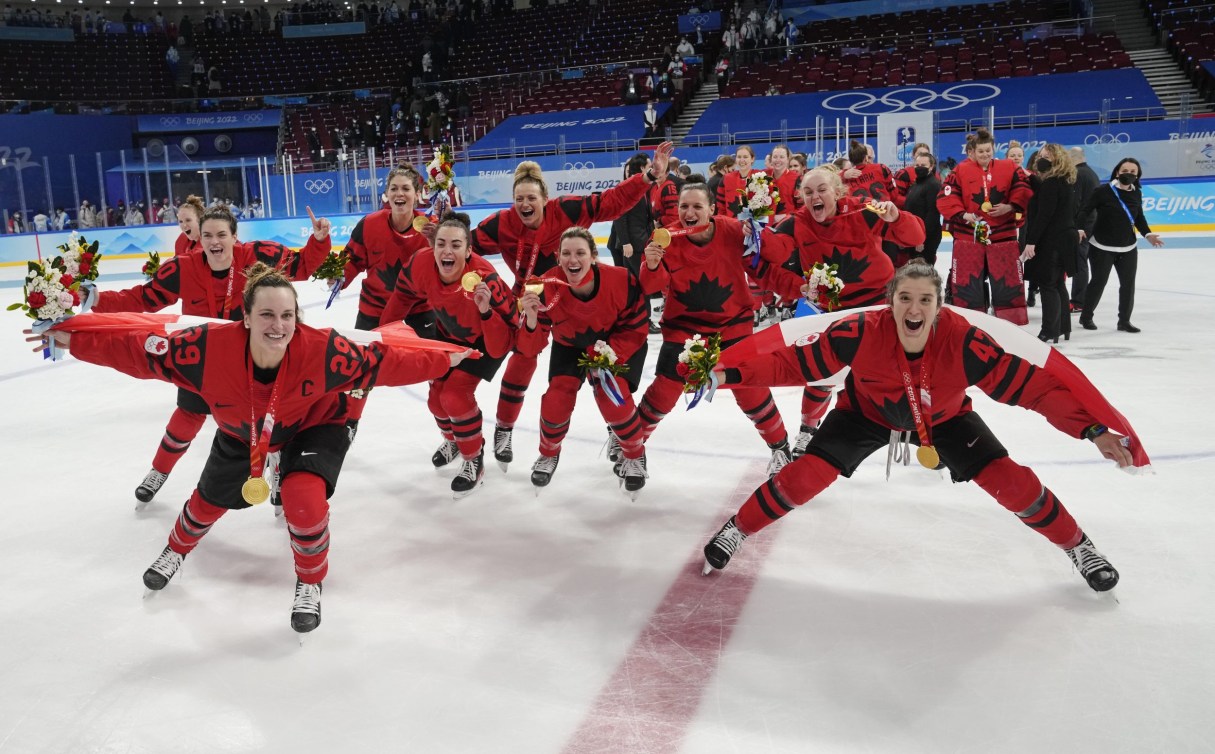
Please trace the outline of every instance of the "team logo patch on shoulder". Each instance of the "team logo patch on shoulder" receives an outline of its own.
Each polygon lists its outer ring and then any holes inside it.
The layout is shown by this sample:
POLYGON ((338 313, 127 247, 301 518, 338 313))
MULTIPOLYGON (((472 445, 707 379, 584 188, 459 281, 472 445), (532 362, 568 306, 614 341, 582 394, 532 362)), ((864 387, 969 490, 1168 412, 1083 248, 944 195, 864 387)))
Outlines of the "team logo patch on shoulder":
POLYGON ((168 351, 168 343, 167 339, 161 336, 153 335, 149 335, 145 341, 144 346, 146 352, 156 355, 162 355, 168 351))
POLYGON ((822 333, 816 332, 798 338, 794 343, 795 346, 800 347, 806 347, 818 341, 822 333))

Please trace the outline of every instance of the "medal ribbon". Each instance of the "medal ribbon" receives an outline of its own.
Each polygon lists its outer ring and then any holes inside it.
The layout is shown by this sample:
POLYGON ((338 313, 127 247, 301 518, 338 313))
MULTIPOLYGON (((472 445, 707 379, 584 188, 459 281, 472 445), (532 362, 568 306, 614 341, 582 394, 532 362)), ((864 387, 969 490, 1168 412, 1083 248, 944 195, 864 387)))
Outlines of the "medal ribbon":
POLYGON ((931 447, 931 430, 921 409, 919 397, 919 390, 927 391, 929 387, 928 372, 928 349, 927 344, 921 357, 920 378, 917 385, 912 379, 911 372, 908 360, 900 344, 897 350, 898 365, 901 371, 905 391, 908 398, 917 434, 920 441, 921 447, 931 447))
POLYGON ((983 176, 983 187, 984 203, 990 205, 990 189, 989 185, 990 179, 990 174, 989 170, 985 170, 983 176))
POLYGON ((279 390, 285 370, 286 358, 280 363, 278 375, 276 377, 266 409, 262 427, 259 434, 257 426, 256 408, 253 404, 253 370, 251 355, 248 364, 248 377, 251 405, 250 436, 250 477, 259 478, 263 476, 266 458, 270 445, 271 436, 275 422, 274 414, 277 406, 279 390))
POLYGON ((692 227, 686 227, 664 228, 669 234, 672 239, 682 237, 688 235, 698 234, 706 231, 711 227, 711 223, 692 227))
POLYGON ((227 288, 223 302, 219 310, 217 318, 227 320, 230 308, 235 276, 236 276, 235 265, 229 269, 227 288))

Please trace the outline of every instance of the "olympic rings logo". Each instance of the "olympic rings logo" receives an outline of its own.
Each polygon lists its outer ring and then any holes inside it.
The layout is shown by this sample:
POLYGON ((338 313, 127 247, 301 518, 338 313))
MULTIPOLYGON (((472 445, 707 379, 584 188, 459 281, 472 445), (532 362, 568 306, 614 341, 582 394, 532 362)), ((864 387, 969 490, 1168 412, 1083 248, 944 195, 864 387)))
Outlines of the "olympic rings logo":
POLYGON ((248 123, 260 123, 263 119, 263 114, 259 112, 257 113, 247 113, 243 115, 244 121, 248 123))
POLYGON ((180 118, 176 116, 168 116, 160 118, 160 124, 163 126, 176 126, 180 124, 180 118))
POLYGON ((591 161, 566 162, 563 166, 563 170, 575 173, 577 177, 585 177, 589 176, 591 170, 595 169, 595 163, 591 161))
POLYGON ((694 26, 706 26, 710 22, 711 18, 708 14, 703 13, 696 15, 691 15, 687 16, 688 22, 694 26))
POLYGON ((1086 146, 1127 143, 1132 140, 1127 132, 1121 132, 1117 134, 1102 134, 1104 135, 1091 134, 1086 136, 1084 142, 1086 146))
POLYGON ((939 92, 923 87, 909 87, 893 90, 880 96, 864 91, 852 91, 835 94, 823 100, 822 107, 829 110, 844 111, 861 116, 899 113, 906 111, 941 112, 959 109, 969 105, 994 99, 1003 92, 996 85, 981 83, 961 83, 939 92))
POLYGON ((333 189, 334 183, 332 179, 307 179, 303 185, 306 190, 315 195, 327 193, 333 189))

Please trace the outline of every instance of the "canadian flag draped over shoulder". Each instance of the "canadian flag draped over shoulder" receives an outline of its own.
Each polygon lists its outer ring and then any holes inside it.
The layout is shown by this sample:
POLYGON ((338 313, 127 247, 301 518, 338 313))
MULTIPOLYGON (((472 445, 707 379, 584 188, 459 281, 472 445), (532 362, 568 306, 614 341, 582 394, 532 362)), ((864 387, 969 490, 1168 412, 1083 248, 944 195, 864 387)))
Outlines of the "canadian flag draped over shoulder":
MULTIPOLYGON (((1058 351, 1012 323, 974 310, 945 306, 971 324, 987 333, 1005 350, 1046 371, 1074 395, 1077 402, 1099 422, 1117 433, 1130 438, 1129 450, 1132 455, 1134 468, 1146 470, 1150 467, 1150 460, 1137 434, 1127 419, 1108 401, 1075 364, 1058 351)), ((723 367, 733 367, 757 355, 772 353, 795 344, 800 340, 823 332, 835 321, 859 312, 883 309, 883 305, 791 319, 756 333, 722 352, 719 363, 723 367)), ((812 384, 823 386, 843 384, 847 369, 832 377, 812 384)))
MULTIPOLYGON (((69 333, 113 331, 142 332, 147 334, 166 337, 181 330, 204 324, 230 324, 230 321, 187 315, 156 313, 87 313, 68 318, 50 329, 69 333)), ((323 328, 334 330, 350 341, 359 345, 377 343, 390 348, 408 351, 463 352, 467 347, 441 341, 421 338, 408 326, 400 321, 370 331, 358 330, 351 328, 323 328)), ((479 358, 481 353, 474 351, 470 358, 479 358)))

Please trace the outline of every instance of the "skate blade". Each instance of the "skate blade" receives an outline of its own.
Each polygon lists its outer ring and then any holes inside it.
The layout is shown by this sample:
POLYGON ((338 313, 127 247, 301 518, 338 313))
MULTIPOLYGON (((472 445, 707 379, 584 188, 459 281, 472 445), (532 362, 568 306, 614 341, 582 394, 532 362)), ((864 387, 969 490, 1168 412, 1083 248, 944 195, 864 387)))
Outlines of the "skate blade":
POLYGON ((702 576, 707 576, 711 574, 715 570, 711 564, 706 560, 702 569, 702 576))
POLYGON ((472 488, 465 491, 453 491, 453 500, 459 500, 467 497, 479 489, 483 484, 483 480, 481 480, 472 488))
POLYGON ((1109 604, 1120 605, 1120 601, 1117 596, 1117 587, 1105 591, 1096 593, 1097 600, 1102 603, 1109 604))
POLYGON ((145 502, 139 500, 134 508, 135 513, 141 513, 148 509, 152 504, 156 498, 145 502))
POLYGON ((499 461, 495 461, 504 474, 508 472, 509 463, 498 460, 499 461))

